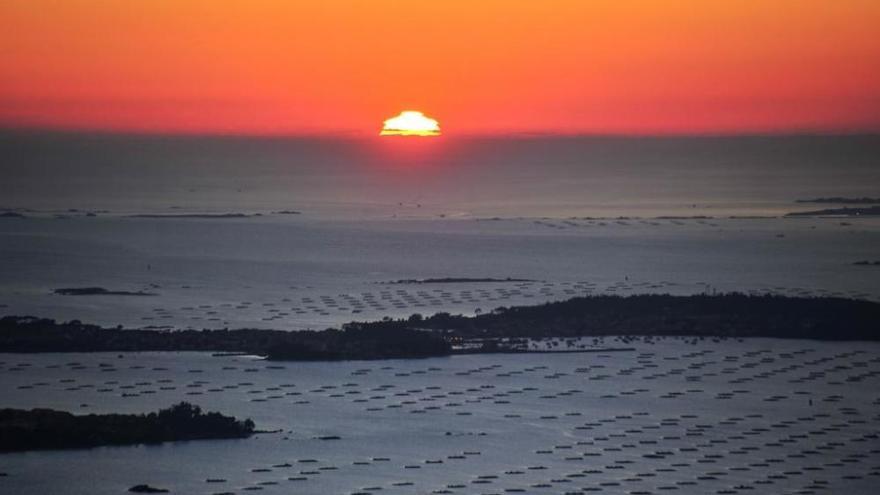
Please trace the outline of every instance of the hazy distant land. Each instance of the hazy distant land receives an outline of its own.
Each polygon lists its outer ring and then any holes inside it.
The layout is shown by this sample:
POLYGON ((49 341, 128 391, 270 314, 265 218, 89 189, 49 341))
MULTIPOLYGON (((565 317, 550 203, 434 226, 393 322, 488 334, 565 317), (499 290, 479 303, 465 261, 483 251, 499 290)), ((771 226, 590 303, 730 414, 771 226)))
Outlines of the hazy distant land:
POLYGON ((402 279, 386 282, 380 282, 387 285, 399 284, 403 285, 408 284, 442 284, 447 283, 451 284, 464 283, 494 283, 517 282, 533 282, 536 280, 521 278, 513 278, 509 277, 503 278, 479 278, 457 277, 446 277, 442 278, 410 279, 402 279))
POLYGON ((850 207, 834 208, 797 212, 793 212, 786 214, 787 217, 804 216, 876 216, 880 215, 880 205, 875 206, 863 207, 850 207))
MULTIPOLYGON (((678 215, 567 216, 562 218, 542 216, 511 216, 475 217, 476 221, 531 220, 537 224, 560 219, 588 221, 620 221, 665 220, 669 221, 735 219, 774 219, 797 216, 880 216, 880 198, 866 197, 818 197, 807 199, 796 199, 793 203, 836 206, 816 210, 787 212, 783 209, 776 214, 678 215)), ((278 216, 303 216, 303 211, 286 209, 242 212, 207 212, 197 208, 192 212, 176 206, 172 210, 184 210, 173 213, 159 213, 152 211, 131 213, 123 211, 99 210, 85 210, 77 208, 70 208, 55 210, 46 210, 26 208, 0 208, 0 219, 52 218, 57 219, 92 218, 103 215, 135 219, 162 219, 175 220, 197 219, 206 220, 245 219, 278 216)), ((432 218, 447 218, 447 213, 440 213, 432 218)))
POLYGON ((59 295, 80 296, 103 295, 134 296, 153 296, 157 295, 156 293, 140 291, 109 290, 102 287, 79 287, 77 288, 62 288, 56 289, 52 292, 59 295))
POLYGON ((829 204, 880 204, 880 197, 875 198, 869 197, 817 197, 819 198, 803 199, 797 199, 795 203, 806 203, 829 204))
POLYGON ((163 219, 167 218, 172 219, 197 218, 198 219, 220 219, 241 218, 258 217, 263 215, 260 213, 249 214, 241 213, 220 213, 216 214, 196 213, 182 213, 178 214, 139 214, 129 215, 130 218, 140 218, 163 219))

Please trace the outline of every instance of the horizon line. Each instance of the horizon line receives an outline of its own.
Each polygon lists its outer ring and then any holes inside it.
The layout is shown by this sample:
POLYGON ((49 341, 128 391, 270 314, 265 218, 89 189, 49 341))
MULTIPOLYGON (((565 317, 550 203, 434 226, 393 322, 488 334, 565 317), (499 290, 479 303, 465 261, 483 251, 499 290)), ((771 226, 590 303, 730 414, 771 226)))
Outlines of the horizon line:
POLYGON ((860 137, 880 136, 880 129, 845 129, 799 128, 762 130, 654 131, 535 131, 531 130, 467 131, 449 134, 448 129, 439 135, 429 136, 382 136, 377 132, 357 130, 307 131, 294 132, 288 131, 206 130, 114 129, 103 127, 33 126, 17 126, 0 123, 0 134, 26 134, 63 135, 175 138, 283 139, 334 139, 389 140, 398 139, 431 141, 461 138, 468 139, 591 138, 640 138, 644 139, 703 138, 746 138, 799 137, 860 137))

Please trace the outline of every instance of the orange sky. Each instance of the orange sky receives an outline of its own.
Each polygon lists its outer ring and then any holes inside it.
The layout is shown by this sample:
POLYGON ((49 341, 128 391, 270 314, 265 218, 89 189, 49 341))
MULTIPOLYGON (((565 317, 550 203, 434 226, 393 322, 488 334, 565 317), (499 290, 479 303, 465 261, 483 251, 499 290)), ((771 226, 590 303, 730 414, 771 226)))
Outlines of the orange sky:
POLYGON ((662 133, 781 132, 802 130, 879 131, 880 123, 880 0, 871 0, 310 0, 1 0, 0 5, 0 125, 7 127, 50 127, 168 132, 284 133, 378 132, 383 120, 405 109, 416 109, 438 119, 446 133, 560 132, 565 133, 662 133))

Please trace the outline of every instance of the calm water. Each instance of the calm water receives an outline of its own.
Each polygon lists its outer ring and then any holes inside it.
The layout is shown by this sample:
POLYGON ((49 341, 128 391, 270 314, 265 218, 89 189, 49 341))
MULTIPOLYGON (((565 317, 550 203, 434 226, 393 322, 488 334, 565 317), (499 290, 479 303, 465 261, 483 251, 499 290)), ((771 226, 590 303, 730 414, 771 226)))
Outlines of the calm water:
POLYGON ((314 139, 174 138, 106 136, 7 134, 0 136, 0 194, 2 206, 42 209, 104 209, 116 212, 230 211, 265 212, 287 209, 301 210, 310 217, 363 218, 462 216, 519 216, 523 217, 705 215, 784 213, 791 210, 795 198, 878 195, 880 140, 877 136, 855 137, 725 138, 662 139, 584 138, 483 139, 445 137, 425 140, 375 139, 314 139))
POLYGON ((44 218, 0 219, 0 312, 82 320, 109 325, 211 328, 240 327, 294 329, 323 328, 358 319, 429 314, 441 310, 466 313, 519 304, 531 304, 592 293, 666 292, 684 294, 716 290, 767 291, 796 295, 840 295, 880 299, 880 269, 851 265, 854 261, 879 258, 880 221, 856 218, 843 227, 839 219, 605 221, 513 220, 487 221, 462 219, 333 221, 294 216, 239 219, 141 219, 100 217, 59 220, 44 218), (535 282, 402 285, 388 285, 388 281, 429 277, 509 277, 531 279, 535 282), (147 290, 155 297, 52 295, 55 288, 95 286, 119 290, 147 290))
MULTIPOLYGON (((689 293, 733 290, 880 299, 880 270, 852 262, 880 259, 880 220, 869 218, 780 218, 785 213, 809 208, 793 200, 821 196, 880 196, 880 140, 874 137, 691 139, 443 139, 427 141, 234 139, 0 135, 0 206, 26 218, 0 218, 0 314, 27 314, 131 327, 316 329, 361 319, 446 311, 466 313, 598 293, 689 293), (388 284, 394 280, 432 277, 515 277, 525 282, 437 284, 388 284), (55 288, 90 286, 154 293, 150 296, 60 296, 55 288), (132 218, 143 213, 164 215, 242 213, 243 218, 132 218)), ((188 399, 212 410, 254 419, 261 428, 285 431, 246 440, 0 455, 0 493, 121 493, 134 484, 147 483, 185 493, 566 493, 741 493, 874 493, 877 479, 880 350, 875 344, 760 340, 689 343, 673 339, 636 345, 634 353, 463 357, 413 361, 284 364, 280 368, 252 358, 215 358, 202 354, 0 355, 0 407, 50 407, 80 412, 142 412, 188 399), (340 435, 339 441, 315 440, 320 435, 340 435)))
POLYGON ((81 412, 142 412, 182 400, 255 420, 260 428, 284 430, 250 439, 0 455, 0 490, 4 493, 118 494, 141 482, 188 494, 263 492, 317 494, 383 493, 404 494, 445 493, 618 493, 761 493, 875 493, 879 473, 877 423, 880 410, 880 346, 863 343, 844 344, 754 339, 749 341, 689 344, 675 339, 636 344, 636 352, 599 354, 475 356, 423 360, 334 363, 287 363, 280 367, 249 358, 213 358, 204 354, 0 355, 0 384, 5 402, 22 407, 50 407, 81 412), (341 440, 323 441, 314 437, 337 434, 341 440))
POLYGON ((831 137, 662 139, 580 138, 395 140, 192 138, 4 134, 0 142, 0 206, 22 209, 27 218, 0 218, 0 311, 132 326, 321 328, 356 319, 450 311, 463 313, 607 291, 692 293, 710 290, 774 291, 797 294, 830 294, 875 298, 880 297, 880 275, 869 267, 851 266, 854 261, 878 258, 879 222, 867 219, 793 219, 730 219, 736 215, 775 215, 811 207, 793 203, 796 198, 823 196, 879 196, 878 137, 831 137), (392 280, 428 277, 509 277, 534 279, 527 284, 382 285, 392 280), (85 286, 153 292, 153 297, 76 297, 51 295, 55 288, 85 286), (143 213, 174 215, 198 213, 261 213, 257 218, 128 218, 143 213), (656 219, 667 216, 710 218, 656 219))

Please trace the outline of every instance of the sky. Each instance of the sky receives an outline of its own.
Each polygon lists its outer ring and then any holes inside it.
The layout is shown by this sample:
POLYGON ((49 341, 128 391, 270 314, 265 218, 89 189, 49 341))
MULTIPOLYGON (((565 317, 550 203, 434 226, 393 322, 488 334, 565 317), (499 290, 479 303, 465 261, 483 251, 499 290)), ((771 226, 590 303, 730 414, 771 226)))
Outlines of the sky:
POLYGON ((0 5, 0 127, 183 133, 286 134, 378 134, 384 120, 404 110, 419 110, 439 121, 444 134, 560 133, 565 134, 677 134, 826 132, 878 132, 880 123, 880 1, 874 0, 311 0, 1 0, 0 5))

